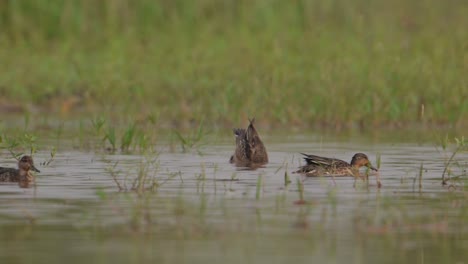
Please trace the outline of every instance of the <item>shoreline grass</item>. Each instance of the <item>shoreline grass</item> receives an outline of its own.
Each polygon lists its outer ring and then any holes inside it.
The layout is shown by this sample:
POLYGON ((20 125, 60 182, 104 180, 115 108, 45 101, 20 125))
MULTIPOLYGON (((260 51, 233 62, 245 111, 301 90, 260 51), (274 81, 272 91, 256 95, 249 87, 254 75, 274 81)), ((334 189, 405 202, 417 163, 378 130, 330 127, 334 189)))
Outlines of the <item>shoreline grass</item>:
POLYGON ((432 125, 467 126, 468 100, 468 71, 466 41, 468 34, 466 30, 468 5, 457 0, 444 1, 426 0, 415 3, 401 0, 389 2, 356 0, 300 1, 223 1, 209 0, 201 2, 181 1, 124 1, 96 2, 55 0, 46 5, 34 0, 1 2, 0 69, 4 74, 0 78, 0 112, 18 111, 60 115, 74 113, 112 115, 126 114, 139 117, 156 116, 161 121, 177 125, 203 119, 207 122, 237 124, 252 116, 266 122, 303 126, 345 127, 362 126, 366 127, 409 126, 416 122, 432 125))

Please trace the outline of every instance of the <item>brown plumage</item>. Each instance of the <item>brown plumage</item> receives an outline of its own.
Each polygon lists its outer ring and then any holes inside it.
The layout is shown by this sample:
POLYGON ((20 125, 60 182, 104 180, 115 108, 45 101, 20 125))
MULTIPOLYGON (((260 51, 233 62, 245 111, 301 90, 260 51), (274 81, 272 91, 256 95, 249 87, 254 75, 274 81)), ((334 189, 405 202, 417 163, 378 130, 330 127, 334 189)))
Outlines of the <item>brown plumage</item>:
POLYGON ((25 155, 18 162, 18 169, 12 168, 8 168, 0 167, 0 182, 33 182, 34 178, 30 171, 32 170, 36 172, 40 172, 34 165, 33 160, 31 156, 25 155))
POLYGON ((268 163, 268 155, 265 147, 257 131, 254 126, 255 119, 249 120, 249 126, 245 129, 238 128, 233 130, 236 137, 236 147, 234 155, 231 156, 230 161, 238 166, 245 166, 249 167, 251 166, 260 165, 268 163))
POLYGON ((307 176, 321 176, 325 175, 342 176, 351 176, 360 177, 359 172, 359 168, 365 166, 375 171, 379 171, 374 167, 372 166, 366 154, 360 153, 356 153, 352 158, 351 163, 338 159, 330 158, 307 154, 302 153, 307 164, 301 167, 293 173, 298 173, 303 174, 307 176))

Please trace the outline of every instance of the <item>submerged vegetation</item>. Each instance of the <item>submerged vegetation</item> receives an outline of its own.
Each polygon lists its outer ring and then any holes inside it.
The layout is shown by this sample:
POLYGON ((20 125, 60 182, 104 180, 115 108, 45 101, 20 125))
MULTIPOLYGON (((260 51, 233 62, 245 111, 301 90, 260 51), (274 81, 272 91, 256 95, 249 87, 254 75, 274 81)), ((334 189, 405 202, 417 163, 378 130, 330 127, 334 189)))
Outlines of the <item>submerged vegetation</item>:
MULTIPOLYGON (((0 6, 0 96, 0 111, 17 111, 46 114, 62 114, 99 112, 112 118, 130 114, 136 120, 157 116, 161 122, 177 127, 203 118, 207 124, 238 124, 250 116, 256 116, 261 122, 308 126, 316 125, 337 127, 394 125, 403 126, 415 122, 437 125, 466 126, 468 118, 467 39, 468 3, 456 0, 393 1, 337 0, 313 1, 242 1, 236 0, 178 1, 168 0, 76 1, 56 0, 46 2, 25 0, 21 1, 1 1, 0 6)), ((108 130, 108 140, 112 146, 112 131, 108 130)), ((126 151, 128 143, 119 145, 126 151)), ((131 140, 131 133, 124 140, 131 140)))

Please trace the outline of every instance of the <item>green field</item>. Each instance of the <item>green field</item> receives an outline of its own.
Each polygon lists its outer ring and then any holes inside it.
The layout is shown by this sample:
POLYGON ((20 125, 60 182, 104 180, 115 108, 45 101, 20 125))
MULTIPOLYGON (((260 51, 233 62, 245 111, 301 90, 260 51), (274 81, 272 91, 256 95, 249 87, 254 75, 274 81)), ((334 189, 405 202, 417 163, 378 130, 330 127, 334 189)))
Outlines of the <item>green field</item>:
POLYGON ((0 167, 17 168, 19 156, 31 153, 39 170, 33 182, 24 185, 13 182, 0 182, 0 263, 270 263, 468 263, 468 139, 468 0, 42 0, 0 0, 0 167), (365 153, 380 172, 360 180, 350 177, 306 177, 295 172, 304 162, 300 152, 347 160, 357 153, 365 153), (231 127, 245 127, 252 116, 268 151, 269 164, 258 168, 235 167, 228 162, 236 147, 231 127))
POLYGON ((76 1, 60 0, 48 1, 0 1, 0 101, 2 116, 12 110, 40 115, 100 114, 107 116, 142 118, 157 116, 162 123, 202 121, 214 124, 237 125, 246 123, 247 117, 255 116, 260 122, 305 127, 313 126, 336 127, 369 127, 408 126, 416 122, 462 128, 468 125, 468 2, 462 0, 376 1, 354 0, 289 1, 279 0, 164 0, 76 1))

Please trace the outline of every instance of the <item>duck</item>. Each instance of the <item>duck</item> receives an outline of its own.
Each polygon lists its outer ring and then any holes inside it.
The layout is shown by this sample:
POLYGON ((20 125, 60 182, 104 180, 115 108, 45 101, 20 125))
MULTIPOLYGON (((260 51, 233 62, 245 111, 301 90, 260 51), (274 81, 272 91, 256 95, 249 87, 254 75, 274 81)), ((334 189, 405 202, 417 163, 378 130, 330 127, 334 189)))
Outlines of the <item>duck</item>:
POLYGON ((254 125, 255 119, 255 118, 249 120, 249 124, 247 129, 239 128, 232 129, 235 136, 236 146, 235 152, 234 152, 229 161, 237 166, 247 167, 251 167, 268 163, 268 156, 267 151, 264 144, 261 139, 254 125))
POLYGON ((18 169, 10 168, 0 167, 0 182, 30 182, 34 181, 34 176, 31 172, 31 170, 36 172, 40 172, 34 165, 32 157, 28 155, 24 155, 18 162, 18 169))
POLYGON ((363 166, 367 167, 372 170, 378 172, 378 169, 372 166, 367 155, 363 153, 358 153, 354 154, 352 158, 350 163, 343 160, 302 153, 307 164, 302 166, 296 171, 293 173, 298 173, 307 176, 311 177, 322 176, 348 176, 361 177, 359 170, 363 166))

